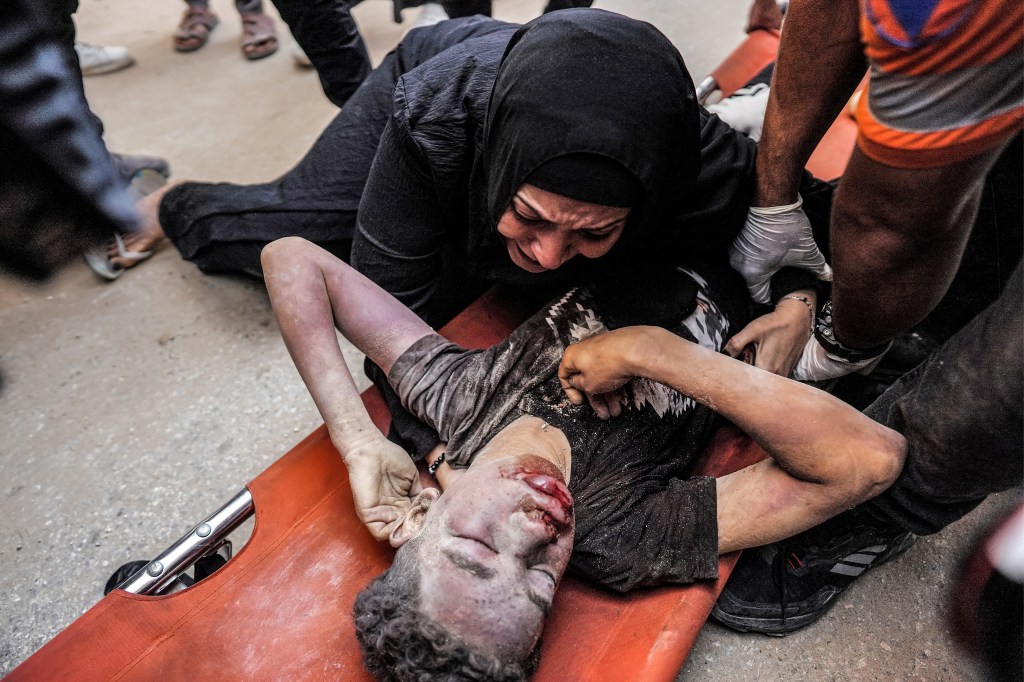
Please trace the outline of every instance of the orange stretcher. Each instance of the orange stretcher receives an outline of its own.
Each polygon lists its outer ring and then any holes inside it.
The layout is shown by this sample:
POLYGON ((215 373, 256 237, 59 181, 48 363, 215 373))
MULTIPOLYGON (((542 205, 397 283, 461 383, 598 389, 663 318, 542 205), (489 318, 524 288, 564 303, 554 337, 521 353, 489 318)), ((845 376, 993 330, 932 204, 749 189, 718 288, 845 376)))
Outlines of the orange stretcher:
MULTIPOLYGON (((249 541, 223 568, 185 590, 150 597, 119 589, 110 593, 11 673, 8 681, 105 680, 368 680, 354 635, 351 608, 356 594, 391 563, 392 549, 374 540, 356 518, 344 467, 323 426, 253 480, 237 498, 200 524, 131 581, 158 581, 170 576, 169 566, 149 576, 156 561, 187 563, 215 548, 211 525, 230 530, 254 509, 255 525, 249 541), (186 557, 177 549, 182 541, 190 546, 186 557)), ((566 576, 545 629, 542 662, 534 680, 675 680, 739 554, 721 557, 718 580, 615 594, 566 576)), ((531 312, 496 291, 490 291, 440 331, 450 339, 466 347, 486 347, 502 339, 531 312)), ((724 475, 762 459, 766 454, 736 429, 722 428, 694 467, 694 474, 724 475)), ((386 431, 390 419, 379 393, 373 388, 363 394, 364 402, 378 427, 386 431)), ((717 71, 719 84, 742 84, 753 72, 741 78, 730 73, 729 60, 717 71)), ((764 36, 758 31, 745 42, 763 48, 764 36)))
MULTIPOLYGON (((14 671, 8 680, 118 680, 325 679, 370 680, 362 667, 350 613, 356 593, 391 563, 392 551, 369 535, 355 516, 344 467, 323 426, 247 485, 255 506, 256 523, 249 541, 225 567, 188 589, 165 596, 146 596, 114 590, 14 671)), ((544 656, 536 680, 563 680, 570 669, 574 680, 644 679, 674 680, 736 557, 724 557, 719 581, 618 595, 566 577, 545 630, 544 656)), ((441 331, 449 338, 468 347, 486 347, 504 338, 529 313, 494 290, 485 295, 441 331)), ((715 475, 738 469, 765 455, 738 432, 719 433, 700 470, 715 475)), ((385 431, 390 419, 378 392, 371 388, 362 396, 378 427, 385 431)))

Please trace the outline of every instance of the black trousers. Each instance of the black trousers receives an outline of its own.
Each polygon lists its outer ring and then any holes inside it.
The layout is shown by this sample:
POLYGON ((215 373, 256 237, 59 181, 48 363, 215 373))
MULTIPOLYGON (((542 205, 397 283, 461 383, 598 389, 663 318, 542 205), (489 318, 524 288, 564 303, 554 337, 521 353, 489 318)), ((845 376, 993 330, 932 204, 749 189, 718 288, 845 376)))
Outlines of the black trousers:
MULTIPOLYGON (((369 55, 350 10, 362 0, 272 0, 293 35, 316 69, 325 93, 330 101, 340 107, 352 96, 371 71, 369 55)), ((491 0, 441 0, 441 4, 450 18, 466 17, 480 14, 491 16, 491 0)), ((593 0, 549 0, 544 12, 574 7, 589 7, 593 0)), ((239 11, 259 11, 260 0, 235 0, 239 11)), ((190 2, 205 3, 209 0, 186 0, 190 2)))
POLYGON ((340 108, 351 98, 371 71, 369 55, 350 11, 360 0, 273 0, 275 6, 298 43, 312 63, 318 74, 324 91, 329 100, 340 108))
POLYGON ((465 18, 410 32, 403 40, 363 82, 299 164, 274 181, 252 185, 238 185, 230 183, 185 183, 171 190, 161 201, 158 217, 165 232, 185 259, 193 261, 204 273, 241 272, 262 278, 259 256, 263 246, 277 238, 300 235, 347 261, 360 201, 386 123, 393 110, 393 92, 399 77, 448 47, 501 23, 479 18, 465 18))
POLYGON ((1024 274, 1018 264, 1000 297, 943 345, 927 361, 900 379, 865 411, 869 416, 903 434, 908 444, 907 460, 899 479, 885 492, 857 509, 884 523, 920 534, 935 533, 975 508, 987 495, 1023 484, 1024 451, 1022 409, 1024 402, 1024 274))
MULTIPOLYGON (((165 232, 184 258, 208 273, 241 272, 262 278, 259 255, 264 245, 284 236, 300 235, 347 261, 359 203, 384 126, 393 109, 392 94, 398 78, 423 56, 415 50, 392 51, 360 85, 343 108, 296 166, 272 182, 250 185, 227 183, 185 183, 170 191, 161 202, 158 217, 165 232)), ((281 6, 302 0, 277 0, 281 6)), ((418 32, 414 32, 402 45, 411 43, 418 32)))
MULTIPOLYGON (((236 8, 239 14, 256 13, 262 12, 262 0, 235 0, 236 8)), ((185 0, 188 5, 199 5, 205 7, 209 5, 209 0, 185 0)))
MULTIPOLYGON (((441 4, 450 18, 464 17, 479 14, 490 17, 492 13, 492 0, 441 0, 441 4)), ((543 13, 564 9, 582 7, 591 7, 593 0, 549 0, 543 13)))

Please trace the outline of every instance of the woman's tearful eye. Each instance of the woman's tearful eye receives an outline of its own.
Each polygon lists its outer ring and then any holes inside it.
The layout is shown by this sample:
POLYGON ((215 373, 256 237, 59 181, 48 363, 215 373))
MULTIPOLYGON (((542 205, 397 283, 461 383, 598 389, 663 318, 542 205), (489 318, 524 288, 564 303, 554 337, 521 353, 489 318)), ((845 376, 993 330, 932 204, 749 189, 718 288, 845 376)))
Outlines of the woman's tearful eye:
POLYGON ((615 228, 611 229, 596 231, 581 231, 584 238, 590 241, 597 242, 607 238, 615 232, 615 228))
POLYGON ((526 226, 535 227, 544 223, 546 221, 534 216, 525 215, 517 210, 513 209, 512 213, 515 219, 520 223, 526 226))

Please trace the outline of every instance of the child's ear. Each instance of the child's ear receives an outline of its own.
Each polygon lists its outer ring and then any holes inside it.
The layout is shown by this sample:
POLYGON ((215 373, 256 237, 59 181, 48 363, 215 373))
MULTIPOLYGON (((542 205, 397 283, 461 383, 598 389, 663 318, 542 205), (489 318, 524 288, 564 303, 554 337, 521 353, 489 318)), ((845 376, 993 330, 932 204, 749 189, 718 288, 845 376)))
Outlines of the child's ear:
POLYGON ((414 498, 410 507, 401 521, 392 532, 389 538, 390 545, 395 548, 400 547, 413 538, 419 535, 423 528, 427 512, 435 500, 440 496, 441 492, 435 488, 426 488, 414 498))

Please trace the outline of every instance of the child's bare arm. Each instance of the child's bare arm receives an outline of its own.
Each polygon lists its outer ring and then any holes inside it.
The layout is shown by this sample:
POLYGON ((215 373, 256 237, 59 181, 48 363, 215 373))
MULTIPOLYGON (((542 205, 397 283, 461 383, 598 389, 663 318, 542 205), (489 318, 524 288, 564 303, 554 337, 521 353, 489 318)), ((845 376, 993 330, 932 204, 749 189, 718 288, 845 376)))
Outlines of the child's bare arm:
POLYGON ((769 543, 798 533, 884 490, 898 476, 906 449, 903 437, 822 391, 770 373, 693 344, 657 327, 632 327, 592 337, 568 348, 558 374, 572 402, 581 403, 585 393, 604 393, 617 388, 634 376, 643 376, 683 392, 729 419, 756 440, 773 458, 718 479, 719 550, 723 552, 769 543))
POLYGON ((420 488, 417 469, 403 449, 387 441, 369 418, 344 359, 334 327, 386 371, 409 346, 433 331, 408 309, 354 269, 321 248, 300 238, 285 238, 265 247, 262 258, 266 283, 284 341, 303 380, 326 423, 333 442, 346 463, 359 517, 379 540, 386 538, 420 488))

